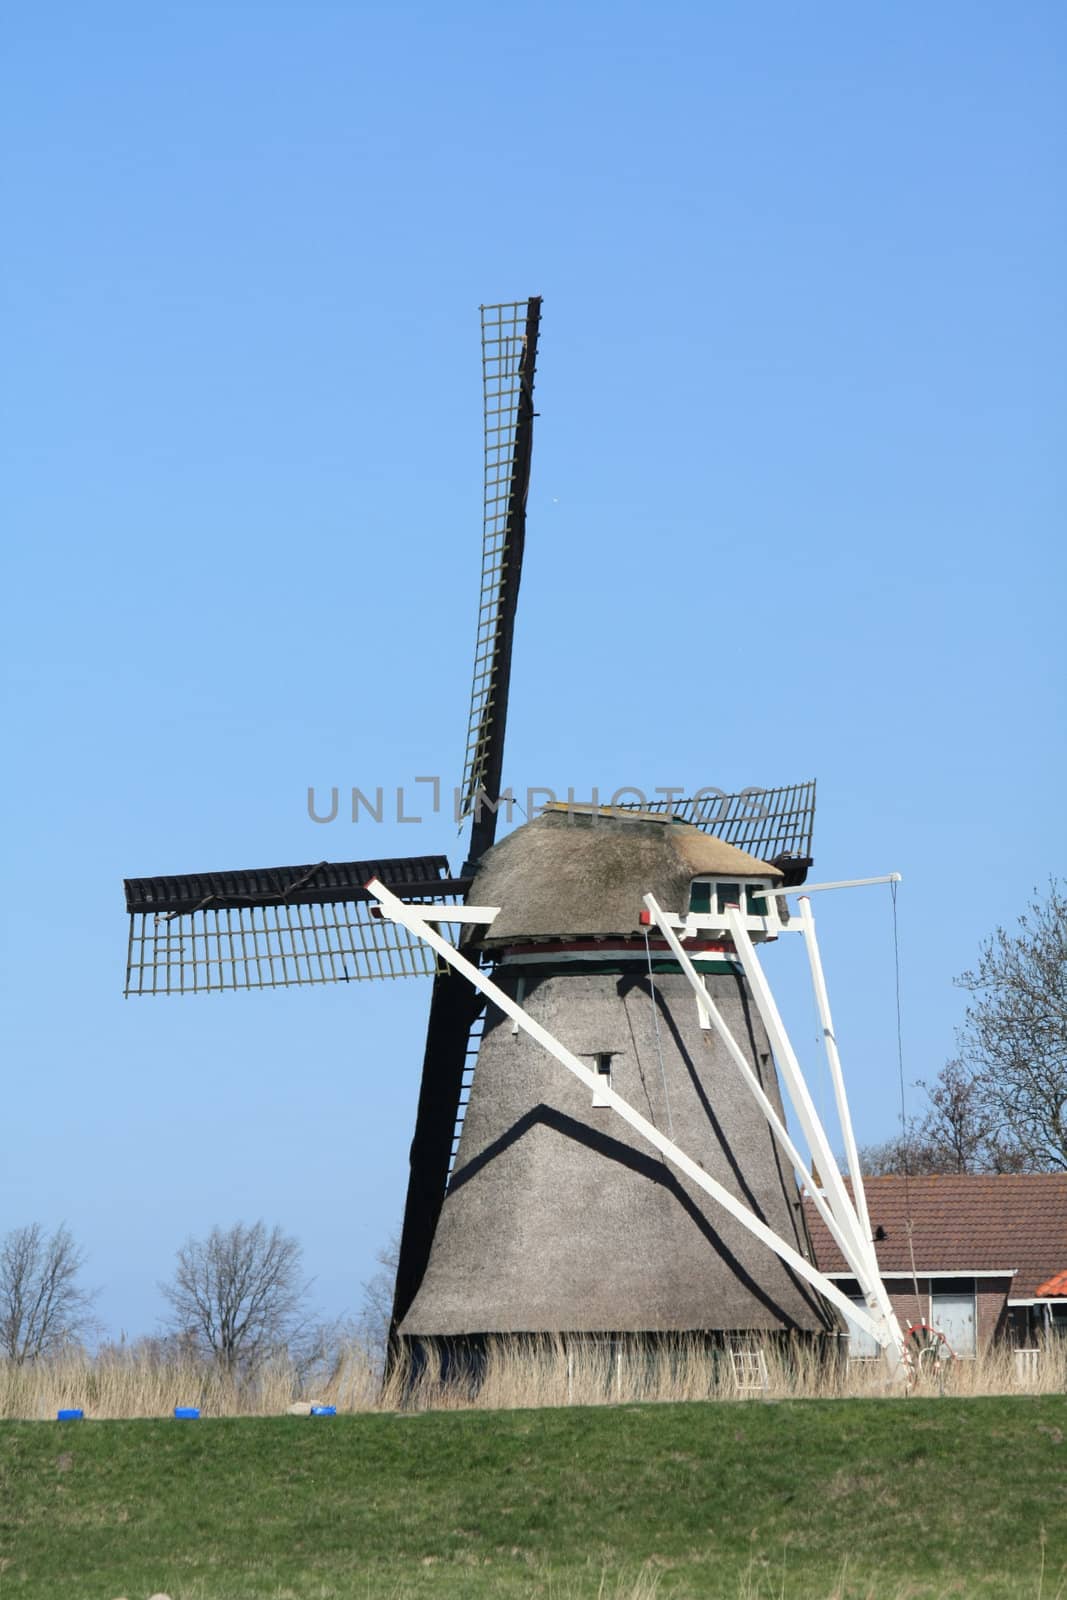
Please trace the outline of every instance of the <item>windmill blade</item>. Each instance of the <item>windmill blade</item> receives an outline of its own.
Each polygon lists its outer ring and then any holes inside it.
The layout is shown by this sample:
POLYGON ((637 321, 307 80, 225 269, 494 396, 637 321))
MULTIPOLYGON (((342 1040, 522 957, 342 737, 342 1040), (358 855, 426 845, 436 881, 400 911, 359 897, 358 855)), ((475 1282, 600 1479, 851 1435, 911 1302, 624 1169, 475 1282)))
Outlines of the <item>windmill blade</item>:
POLYGON ((451 878, 445 857, 435 856, 319 864, 125 880, 130 925, 125 995, 162 994, 284 987, 380 978, 432 975, 437 968, 421 942, 386 920, 371 915, 372 903, 363 885, 376 875, 404 898, 420 903, 451 904, 462 898, 469 881, 451 878))
POLYGON ((481 307, 485 433, 483 555, 470 715, 462 785, 462 817, 474 814, 469 859, 474 864, 494 840, 496 810, 477 804, 480 795, 498 799, 501 780, 514 624, 524 546, 526 506, 532 449, 533 391, 541 299, 533 296, 528 301, 481 307))
POLYGON ((617 810, 640 810, 660 815, 669 810, 678 820, 686 822, 784 870, 786 884, 800 884, 813 861, 811 855, 817 782, 813 780, 770 790, 751 788, 729 795, 708 788, 692 799, 641 801, 619 805, 617 810))
POLYGON ((405 1316, 422 1281, 446 1192, 465 1077, 478 1047, 472 1035, 484 1002, 471 983, 460 975, 441 970, 434 981, 415 1129, 410 1150, 410 1169, 394 1292, 392 1325, 393 1333, 405 1316))

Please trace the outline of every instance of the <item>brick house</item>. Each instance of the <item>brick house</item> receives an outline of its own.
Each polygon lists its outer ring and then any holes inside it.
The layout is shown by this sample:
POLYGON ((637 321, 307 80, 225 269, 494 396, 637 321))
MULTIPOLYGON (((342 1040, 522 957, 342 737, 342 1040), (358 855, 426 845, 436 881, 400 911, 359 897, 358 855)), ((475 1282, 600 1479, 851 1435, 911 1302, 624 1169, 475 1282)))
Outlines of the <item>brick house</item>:
MULTIPOLYGON (((1001 1339, 1016 1347, 1031 1347, 1052 1334, 1067 1334, 1067 1173, 1050 1174, 897 1176, 867 1178, 865 1185, 877 1256, 886 1286, 903 1328, 923 1320, 939 1327, 958 1356, 973 1355, 1001 1339)), ((808 1197, 804 1204, 817 1265, 862 1306, 860 1290, 808 1197)), ((863 1333, 853 1330, 850 1347, 854 1355, 874 1354, 863 1333)))

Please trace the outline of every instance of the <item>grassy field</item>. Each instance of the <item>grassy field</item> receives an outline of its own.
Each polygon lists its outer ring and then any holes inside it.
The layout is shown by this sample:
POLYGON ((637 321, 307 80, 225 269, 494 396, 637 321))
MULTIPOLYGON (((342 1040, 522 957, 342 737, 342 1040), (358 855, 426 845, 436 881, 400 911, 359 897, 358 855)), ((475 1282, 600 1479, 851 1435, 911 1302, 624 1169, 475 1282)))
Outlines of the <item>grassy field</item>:
POLYGON ((549 1600, 693 1597, 738 1600, 911 1600, 943 1596, 1054 1599, 1067 1593, 1067 1396, 1008 1398, 749 1402, 514 1411, 371 1414, 325 1419, 239 1418, 0 1424, 0 1600, 138 1600, 162 1590, 176 1600, 405 1600, 410 1597, 542 1596, 549 1600))

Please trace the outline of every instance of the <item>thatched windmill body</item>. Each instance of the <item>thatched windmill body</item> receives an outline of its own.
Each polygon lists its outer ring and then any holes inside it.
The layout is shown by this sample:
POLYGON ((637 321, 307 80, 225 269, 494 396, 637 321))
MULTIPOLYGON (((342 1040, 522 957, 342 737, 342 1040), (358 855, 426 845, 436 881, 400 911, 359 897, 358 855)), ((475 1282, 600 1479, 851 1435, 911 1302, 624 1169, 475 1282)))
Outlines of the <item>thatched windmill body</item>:
MULTIPOLYGON (((808 869, 815 785, 640 808, 552 807, 495 845, 514 624, 524 544, 540 299, 482 309, 485 406, 485 524, 473 695, 461 801, 472 827, 467 862, 456 877, 441 856, 126 880, 131 922, 126 994, 206 991, 434 974, 393 1312, 396 1339, 469 1344, 490 1335, 626 1336, 794 1331, 815 1336, 838 1326, 831 1305, 869 1328, 893 1360, 900 1334, 877 1273, 857 1169, 855 1203, 844 1188, 753 949, 795 925, 805 932, 819 999, 821 975, 808 901, 789 919, 786 896, 808 869), (810 1261, 796 1178, 805 1180, 864 1291, 866 1309, 856 1310, 810 1261), (822 1177, 818 1184, 785 1127, 775 1056, 822 1177)), ((836 1057, 827 1002, 823 1021, 833 1069, 836 1057)))
MULTIPOLYGON (((519 829, 493 848, 476 873, 471 899, 501 908, 478 942, 501 987, 595 1071, 600 1084, 592 1094, 491 1002, 446 1199, 425 1274, 399 1329, 405 1337, 464 1339, 474 1333, 639 1336, 716 1331, 824 1331, 832 1324, 820 1299, 732 1217, 716 1214, 710 1199, 613 1115, 605 1091, 614 1089, 801 1251, 807 1249, 796 1190, 766 1123, 715 1036, 704 1029, 688 982, 660 940, 649 940, 639 920, 646 891, 668 904, 689 903, 694 884, 729 881, 751 889, 781 881, 781 874, 737 848, 668 817, 560 808, 519 829)), ((744 1048, 765 1092, 782 1112, 771 1048, 736 961, 720 939, 690 940, 690 958, 744 1048)))

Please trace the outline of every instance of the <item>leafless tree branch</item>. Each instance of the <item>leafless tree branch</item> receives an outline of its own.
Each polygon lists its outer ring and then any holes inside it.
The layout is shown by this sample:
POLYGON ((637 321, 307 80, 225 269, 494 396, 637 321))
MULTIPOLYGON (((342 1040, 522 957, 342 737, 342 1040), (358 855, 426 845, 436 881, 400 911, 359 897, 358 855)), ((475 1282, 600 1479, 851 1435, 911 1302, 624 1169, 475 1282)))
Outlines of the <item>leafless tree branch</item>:
POLYGON ((76 1279, 86 1259, 67 1228, 61 1224, 49 1237, 39 1223, 34 1223, 9 1231, 0 1242, 0 1353, 20 1365, 53 1354, 85 1333, 92 1324, 91 1308, 96 1294, 79 1286, 76 1279))
POLYGON ((309 1287, 302 1277, 302 1248, 296 1239, 259 1221, 249 1226, 239 1222, 226 1229, 215 1226, 205 1240, 189 1239, 179 1248, 173 1280, 159 1287, 171 1306, 170 1325, 174 1331, 187 1333, 227 1371, 252 1371, 299 1332, 301 1308, 309 1287))
POLYGON ((1036 895, 1012 933, 999 927, 981 948, 977 966, 956 981, 972 998, 959 1034, 961 1058, 948 1062, 933 1084, 922 1083, 928 1098, 927 1112, 892 1139, 862 1152, 863 1171, 873 1173, 1005 1172, 1067 1170, 1067 897, 1054 879, 1043 902, 1036 895))
POLYGON ((956 982, 972 996, 960 1034, 961 1053, 972 1077, 980 1111, 1004 1145, 1015 1148, 1031 1170, 1067 1170, 1067 896, 1055 878, 1044 901, 1035 896, 1012 933, 1000 927, 981 948, 977 968, 964 973, 956 982))

